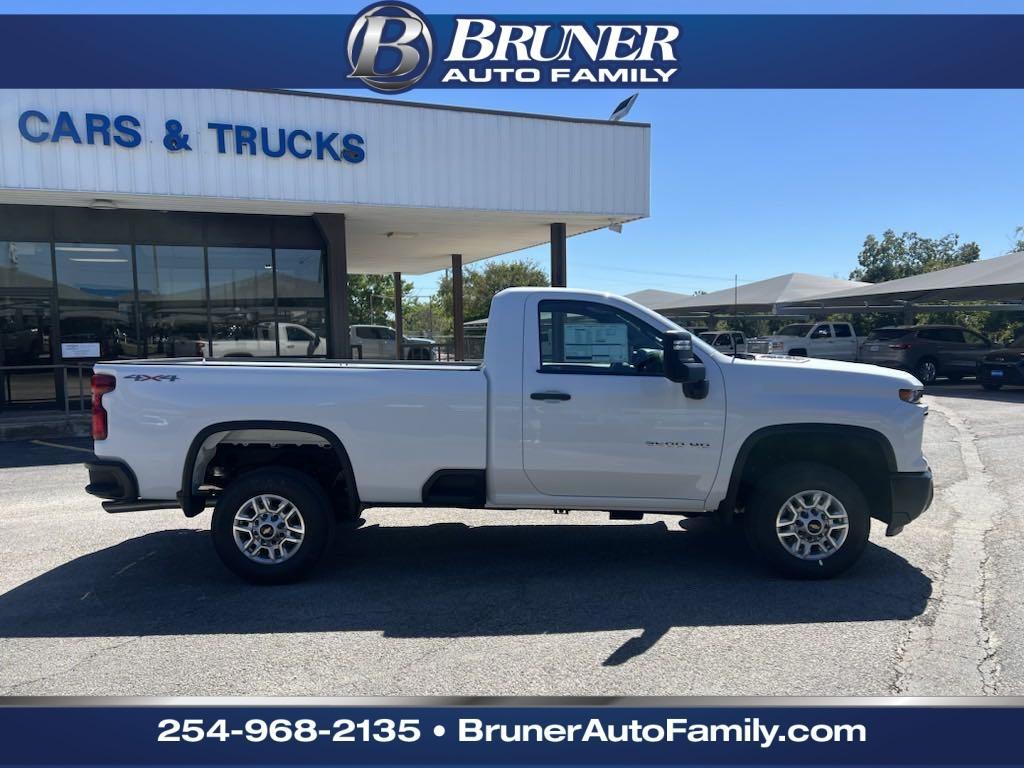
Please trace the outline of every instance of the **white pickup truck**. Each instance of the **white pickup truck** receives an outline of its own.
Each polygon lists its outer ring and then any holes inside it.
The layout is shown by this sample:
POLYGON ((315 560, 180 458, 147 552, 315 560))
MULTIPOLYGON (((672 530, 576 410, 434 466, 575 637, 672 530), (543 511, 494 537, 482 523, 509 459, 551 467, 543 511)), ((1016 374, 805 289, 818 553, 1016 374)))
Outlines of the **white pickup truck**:
POLYGON ((847 322, 818 322, 814 323, 795 323, 784 326, 777 333, 756 339, 748 340, 748 351, 772 354, 850 361, 857 361, 859 354, 859 341, 851 324, 847 322))
POLYGON ((741 522, 754 549, 767 563, 789 576, 820 578, 842 572, 866 547, 871 517, 881 520, 893 536, 931 504, 933 480, 920 446, 927 407, 920 402, 922 385, 907 373, 870 366, 797 358, 723 355, 661 316, 623 297, 562 289, 509 289, 492 300, 484 363, 316 361, 159 360, 96 364, 93 380, 93 425, 96 459, 89 464, 89 488, 110 512, 179 507, 190 517, 213 505, 212 541, 227 567, 250 581, 275 584, 305 575, 324 552, 331 533, 375 506, 607 510, 613 519, 639 519, 646 513, 690 516, 712 514, 741 522))

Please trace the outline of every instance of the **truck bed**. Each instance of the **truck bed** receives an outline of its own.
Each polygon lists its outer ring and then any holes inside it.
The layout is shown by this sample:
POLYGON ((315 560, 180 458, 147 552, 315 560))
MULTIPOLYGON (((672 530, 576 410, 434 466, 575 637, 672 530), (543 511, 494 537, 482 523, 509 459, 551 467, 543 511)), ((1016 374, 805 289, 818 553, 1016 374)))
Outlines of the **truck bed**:
POLYGON ((108 439, 96 442, 97 457, 131 461, 142 498, 174 499, 182 488, 182 471, 200 433, 223 424, 225 432, 260 430, 275 433, 305 424, 328 430, 340 440, 351 461, 364 503, 422 503, 423 488, 434 474, 443 470, 483 470, 487 462, 487 381, 481 364, 414 361, 364 361, 309 359, 230 359, 175 358, 171 359, 97 363, 94 371, 116 377, 116 387, 103 401, 110 415, 108 439))

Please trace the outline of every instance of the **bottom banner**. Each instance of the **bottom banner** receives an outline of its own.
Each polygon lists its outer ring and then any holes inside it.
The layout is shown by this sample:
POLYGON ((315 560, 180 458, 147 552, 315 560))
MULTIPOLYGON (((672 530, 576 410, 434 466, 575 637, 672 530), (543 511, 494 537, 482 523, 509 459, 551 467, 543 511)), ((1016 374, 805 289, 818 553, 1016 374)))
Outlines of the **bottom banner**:
POLYGON ((884 706, 685 706, 555 706, 533 707, 477 706, 284 706, 151 704, 143 706, 0 706, 0 765, 255 764, 439 765, 585 764, 720 765, 769 764, 812 765, 1009 765, 1022 763, 1020 735, 1024 732, 1024 708, 1017 706, 899 706, 884 706))

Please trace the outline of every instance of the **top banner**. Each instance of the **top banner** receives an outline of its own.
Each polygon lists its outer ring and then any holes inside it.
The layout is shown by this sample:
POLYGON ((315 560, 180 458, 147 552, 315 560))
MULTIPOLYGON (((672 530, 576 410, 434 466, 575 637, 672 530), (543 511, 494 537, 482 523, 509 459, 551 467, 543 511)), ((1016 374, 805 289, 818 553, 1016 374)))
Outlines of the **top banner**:
POLYGON ((4 46, 0 46, 0 87, 101 87, 364 88, 397 95, 415 88, 970 88, 1024 88, 1024 15, 439 15, 428 15, 403 2, 376 3, 353 15, 3 15, 4 46))

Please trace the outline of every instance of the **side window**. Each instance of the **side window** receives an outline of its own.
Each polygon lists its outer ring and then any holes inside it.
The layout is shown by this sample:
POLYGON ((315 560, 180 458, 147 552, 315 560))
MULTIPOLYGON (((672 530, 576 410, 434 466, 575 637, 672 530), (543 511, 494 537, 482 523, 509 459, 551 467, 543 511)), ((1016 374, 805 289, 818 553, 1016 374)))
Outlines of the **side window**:
POLYGON ((941 329, 939 333, 940 335, 940 341, 947 343, 953 343, 960 344, 965 343, 964 334, 961 330, 952 328, 950 329, 941 329))
POLYGON ((662 339, 660 333, 638 318, 609 306, 590 302, 552 300, 539 302, 540 372, 633 375, 662 375, 662 339))
POLYGON ((720 347, 731 347, 732 343, 730 335, 726 333, 723 333, 718 336, 715 342, 715 346, 720 347))
POLYGON ((838 324, 833 324, 834 333, 837 338, 848 338, 852 337, 852 330, 850 325, 845 323, 840 323, 838 324))
POLYGON ((738 346, 744 343, 744 339, 743 334, 737 333, 732 334, 733 338, 733 343, 738 346))
POLYGON ((377 328, 379 335, 380 333, 380 338, 390 341, 395 341, 395 330, 388 328, 377 328))
POLYGON ((988 347, 992 345, 981 335, 972 331, 966 330, 963 334, 967 343, 973 345, 988 347))
POLYGON ((928 341, 942 341, 941 331, 933 329, 923 329, 918 332, 918 338, 928 341))
POLYGON ((307 342, 312 341, 313 337, 301 328, 294 326, 289 326, 286 328, 287 340, 293 342, 307 342))
POLYGON ((831 333, 828 324, 821 324, 816 326, 810 335, 810 339, 831 338, 831 333))
POLYGON ((361 339, 368 340, 372 340, 378 337, 374 333, 374 329, 366 327, 357 327, 356 330, 356 336, 361 339))

